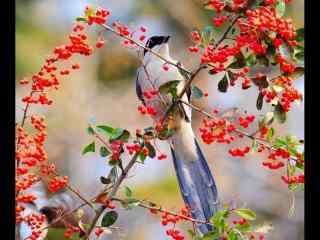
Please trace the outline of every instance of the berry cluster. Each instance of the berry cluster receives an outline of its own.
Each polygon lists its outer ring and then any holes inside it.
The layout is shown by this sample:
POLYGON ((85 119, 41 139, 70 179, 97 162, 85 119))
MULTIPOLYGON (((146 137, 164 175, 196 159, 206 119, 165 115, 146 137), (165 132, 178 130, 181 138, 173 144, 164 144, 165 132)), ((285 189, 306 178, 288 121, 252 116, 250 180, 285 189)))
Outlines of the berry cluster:
POLYGON ((247 220, 243 218, 239 219, 241 220, 235 220, 231 222, 235 225, 237 224, 242 225, 243 225, 247 223, 247 220))
POLYGON ((110 147, 111 149, 112 154, 110 159, 113 161, 117 161, 120 160, 120 156, 122 151, 123 151, 123 142, 120 140, 113 140, 111 143, 110 147))
POLYGON ((71 239, 73 234, 76 233, 80 233, 80 229, 81 230, 79 227, 71 225, 72 224, 67 224, 67 228, 65 232, 64 233, 64 237, 68 239, 71 239))
POLYGON ((48 176, 54 174, 56 174, 56 166, 52 163, 44 163, 40 165, 40 173, 44 176, 48 176))
POLYGON ((85 9, 85 14, 87 17, 87 21, 88 25, 96 24, 100 25, 104 24, 107 20, 107 18, 110 14, 110 12, 105 9, 99 8, 95 12, 91 7, 87 6, 85 9))
POLYGON ((167 155, 163 153, 159 154, 161 155, 158 155, 157 159, 158 157, 158 160, 162 160, 167 159, 167 155))
POLYGON ((234 125, 230 123, 223 119, 213 119, 211 120, 207 119, 203 119, 204 128, 199 128, 201 135, 202 140, 207 144, 210 144, 216 141, 216 142, 229 144, 236 139, 235 138, 235 137, 230 135, 230 133, 234 131, 236 129, 234 125))
POLYGON ((126 149, 127 149, 130 155, 131 155, 140 151, 141 149, 141 148, 140 144, 136 143, 134 144, 128 144, 126 145, 126 149))
POLYGON ((95 235, 98 237, 102 236, 100 235, 105 231, 100 227, 96 227, 95 230, 95 235))
POLYGON ((29 240, 37 240, 40 236, 42 231, 41 230, 46 220, 46 216, 42 214, 37 215, 37 214, 32 213, 25 217, 24 217, 23 221, 27 223, 30 227, 32 231, 32 233, 28 239, 29 240))
POLYGON ((210 0, 210 2, 206 5, 209 7, 215 10, 218 14, 221 13, 222 10, 224 9, 225 5, 224 1, 218 0, 210 0))
MULTIPOLYGON (((32 173, 25 173, 25 170, 23 174, 20 174, 23 176, 18 176, 20 177, 16 178, 16 191, 19 192, 27 189, 31 187, 32 185, 40 180, 40 178, 36 175, 32 173)), ((30 169, 26 170, 29 171, 29 170, 30 169)))
POLYGON ((171 229, 166 230, 166 234, 170 237, 175 240, 183 240, 185 239, 184 235, 178 230, 173 228, 171 229))
POLYGON ((142 105, 139 105, 138 107, 138 111, 143 115, 147 114, 151 116, 155 116, 157 113, 157 112, 152 106, 148 106, 146 107, 142 105))
POLYGON ((53 193, 58 191, 63 188, 67 185, 69 179, 68 176, 61 177, 57 176, 56 176, 52 178, 51 178, 48 186, 48 190, 53 193))
POLYGON ((218 17, 213 17, 212 20, 214 24, 216 27, 220 27, 227 19, 229 17, 225 16, 216 16, 218 17))
POLYGON ((281 157, 283 159, 287 159, 287 161, 290 157, 290 153, 284 149, 280 148, 271 153, 268 157, 268 161, 265 161, 261 164, 263 164, 263 166, 267 167, 272 170, 275 170, 283 167, 286 165, 281 161, 277 160, 277 157, 281 157))
POLYGON ((255 120, 255 116, 253 115, 249 115, 244 118, 242 117, 239 117, 239 124, 244 128, 248 128, 249 125, 255 120))
POLYGON ((304 174, 300 174, 302 175, 287 177, 289 176, 283 176, 281 177, 283 181, 287 184, 299 184, 299 183, 303 184, 304 182, 304 174))
POLYGON ((248 152, 249 154, 250 148, 251 147, 246 146, 245 148, 241 150, 240 148, 231 149, 229 150, 229 154, 234 157, 244 157, 248 152))
POLYGON ((151 89, 152 90, 147 90, 143 92, 143 96, 147 99, 151 99, 159 94, 159 90, 155 90, 151 89))
POLYGON ((25 194, 23 195, 21 194, 16 197, 16 202, 28 203, 32 203, 33 201, 37 199, 37 197, 33 194, 25 194))
MULTIPOLYGON (((176 224, 180 221, 185 221, 183 220, 191 221, 191 216, 190 209, 187 207, 185 207, 180 210, 180 214, 172 214, 166 211, 162 210, 161 212, 161 216, 162 220, 161 223, 163 226, 167 226, 169 224, 173 224, 173 228, 166 230, 166 234, 175 240, 181 240, 185 239, 185 238, 181 232, 179 230, 175 229, 176 224)), ((160 210, 152 208, 151 207, 150 212, 153 214, 158 214, 160 210)))

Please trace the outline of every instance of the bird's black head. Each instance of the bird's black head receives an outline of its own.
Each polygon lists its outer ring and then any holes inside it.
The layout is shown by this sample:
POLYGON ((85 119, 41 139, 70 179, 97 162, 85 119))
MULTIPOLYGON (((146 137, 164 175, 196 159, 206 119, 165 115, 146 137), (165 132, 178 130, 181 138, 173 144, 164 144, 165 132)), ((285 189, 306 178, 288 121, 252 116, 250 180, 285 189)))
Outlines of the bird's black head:
MULTIPOLYGON (((167 43, 169 41, 170 37, 171 36, 152 36, 151 39, 150 37, 146 43, 145 47, 152 49, 155 46, 160 45, 164 43, 167 43)), ((144 56, 147 51, 145 48, 144 52, 144 56)))

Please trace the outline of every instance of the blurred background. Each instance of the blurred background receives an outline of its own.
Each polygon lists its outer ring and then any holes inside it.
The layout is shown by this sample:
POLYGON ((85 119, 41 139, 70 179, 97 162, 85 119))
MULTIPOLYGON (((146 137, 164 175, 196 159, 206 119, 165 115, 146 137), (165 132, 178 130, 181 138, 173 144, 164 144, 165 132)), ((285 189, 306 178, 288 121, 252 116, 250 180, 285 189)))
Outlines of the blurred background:
MULTIPOLYGON (((86 131, 88 122, 94 119, 98 124, 103 123, 116 127, 127 128, 131 131, 149 126, 153 122, 147 117, 141 116, 136 109, 139 103, 135 91, 135 76, 139 61, 136 52, 122 47, 118 38, 106 32, 106 46, 89 57, 72 59, 81 64, 81 68, 62 80, 60 90, 51 94, 55 102, 49 109, 32 107, 30 113, 40 113, 46 116, 48 123, 48 139, 46 147, 50 161, 55 162, 60 172, 70 176, 71 184, 79 189, 86 196, 90 197, 98 193, 101 188, 99 177, 108 173, 109 169, 105 159, 92 155, 81 156, 82 149, 91 140, 86 131)), ((101 6, 111 10, 111 21, 119 20, 135 29, 143 25, 148 29, 147 36, 159 34, 171 35, 171 55, 192 70, 197 64, 197 58, 186 50, 191 44, 189 32, 195 28, 201 29, 210 23, 210 11, 203 9, 200 0, 138 0, 102 0, 98 1, 68 0, 18 0, 16 10, 16 82, 25 77, 29 77, 39 70, 46 56, 50 55, 53 48, 66 42, 75 18, 81 15, 86 5, 101 6)), ((246 206, 257 211, 258 220, 273 222, 274 230, 267 239, 278 240, 304 240, 304 192, 296 192, 295 211, 293 216, 288 216, 291 199, 290 193, 280 179, 281 173, 265 169, 261 164, 263 157, 251 154, 247 159, 230 158, 227 152, 230 146, 214 144, 208 146, 200 142, 217 183, 221 199, 225 202, 235 201, 239 206, 246 206)), ((144 165, 137 165, 125 184, 131 188, 137 198, 146 198, 162 204, 166 209, 177 210, 183 205, 178 188, 171 158, 164 161, 153 159, 147 159, 144 165)), ((254 87, 244 92, 239 87, 231 88, 226 95, 218 92, 216 78, 203 73, 198 87, 209 90, 209 98, 193 101, 195 105, 210 109, 217 107, 223 110, 229 107, 238 106, 242 110, 247 109, 250 114, 262 114, 271 109, 265 104, 261 112, 257 111, 255 105, 257 94, 254 87)), ((164 228, 160 224, 160 218, 151 216, 147 210, 137 208, 130 211, 121 210, 119 220, 116 226, 121 228, 103 239, 167 239, 164 228)), ((300 140, 304 138, 304 103, 298 105, 294 104, 285 125, 275 125, 278 135, 295 134, 300 140)), ((287 6, 287 15, 292 18, 297 28, 304 27, 304 0, 293 0, 287 6)), ((17 84, 16 95, 17 108, 16 113, 17 120, 21 119, 23 106, 20 99, 30 90, 17 84)), ((193 117, 193 125, 196 132, 201 123, 202 116, 194 112, 193 117)), ((304 78, 294 81, 297 88, 304 93, 304 78)), ((48 239, 62 239, 62 235, 54 231, 48 239)), ((169 154, 168 147, 165 143, 159 142, 161 149, 169 154)), ((243 141, 235 144, 242 147, 251 143, 243 141)), ((91 34, 94 43, 97 34, 91 34)), ((189 226, 181 225, 185 231, 189 226)))

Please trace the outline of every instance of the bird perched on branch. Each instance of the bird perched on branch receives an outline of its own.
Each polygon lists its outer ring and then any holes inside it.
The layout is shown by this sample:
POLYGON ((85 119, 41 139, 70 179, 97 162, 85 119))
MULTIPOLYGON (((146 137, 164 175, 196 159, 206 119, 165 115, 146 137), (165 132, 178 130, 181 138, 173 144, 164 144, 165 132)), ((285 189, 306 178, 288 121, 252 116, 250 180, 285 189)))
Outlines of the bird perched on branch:
MULTIPOLYGON (((190 209, 192 217, 199 220, 208 221, 217 212, 219 203, 216 184, 205 158, 195 137, 191 124, 191 117, 192 109, 188 106, 179 102, 173 110, 172 119, 175 132, 173 136, 168 140, 170 144, 174 166, 178 180, 181 193, 185 203, 190 209)), ((153 108, 156 113, 152 115, 156 122, 163 121, 163 118, 172 102, 172 95, 168 94, 160 94, 152 98, 145 98, 143 92, 153 90, 158 90, 160 86, 169 82, 179 80, 176 87, 177 95, 182 92, 187 82, 186 76, 179 69, 180 63, 170 57, 168 42, 170 38, 169 36, 153 36, 147 41, 144 53, 142 66, 137 70, 136 87, 137 96, 146 107, 153 108), (169 64, 163 59, 165 59, 174 64, 169 64), (153 53, 147 50, 151 49, 153 53)), ((213 229, 209 224, 198 224, 197 229, 201 234, 205 234, 213 229)), ((180 98, 185 102, 189 102, 191 95, 190 88, 180 98)))

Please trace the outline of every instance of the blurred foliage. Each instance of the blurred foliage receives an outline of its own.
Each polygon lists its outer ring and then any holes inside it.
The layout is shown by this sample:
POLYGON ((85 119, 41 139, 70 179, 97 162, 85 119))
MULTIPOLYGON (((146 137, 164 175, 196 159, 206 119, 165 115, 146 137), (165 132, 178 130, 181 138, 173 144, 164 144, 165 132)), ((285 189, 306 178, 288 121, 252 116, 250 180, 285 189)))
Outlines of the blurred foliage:
POLYGON ((183 204, 182 198, 180 197, 180 193, 177 181, 175 177, 176 176, 170 176, 172 177, 165 178, 153 183, 141 185, 134 188, 132 188, 133 192, 133 196, 138 199, 147 199, 153 202, 160 203, 161 203, 164 208, 168 207, 172 207, 174 205, 182 206, 183 204))
POLYGON ((98 70, 98 82, 103 83, 106 87, 113 88, 118 88, 123 86, 123 84, 129 85, 134 79, 130 78, 136 75, 136 71, 140 64, 140 62, 136 56, 128 54, 127 50, 122 47, 107 47, 99 53, 98 70))
POLYGON ((26 76, 30 76, 32 72, 39 68, 43 62, 44 58, 49 54, 48 50, 52 46, 56 45, 60 36, 54 34, 48 29, 42 28, 38 26, 28 18, 25 12, 28 12, 28 8, 30 11, 30 6, 25 4, 23 0, 20 7, 18 1, 16 13, 16 80, 20 80, 22 78, 26 76))

